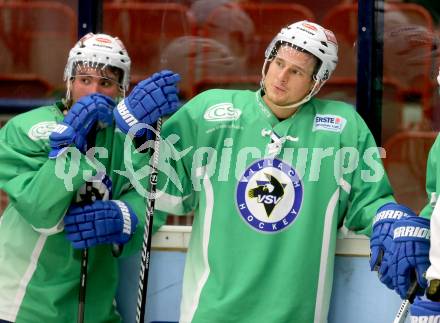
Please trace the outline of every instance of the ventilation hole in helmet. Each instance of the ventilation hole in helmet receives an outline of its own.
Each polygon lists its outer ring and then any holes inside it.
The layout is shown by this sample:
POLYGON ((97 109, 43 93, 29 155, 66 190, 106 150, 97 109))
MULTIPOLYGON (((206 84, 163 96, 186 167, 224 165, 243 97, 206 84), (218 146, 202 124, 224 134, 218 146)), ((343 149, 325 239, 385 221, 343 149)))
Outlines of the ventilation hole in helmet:
POLYGON ((307 45, 307 41, 303 41, 304 46, 306 43, 307 45))
POLYGON ((120 56, 121 55, 124 55, 123 51, 119 51, 120 56))
POLYGON ((326 42, 322 41, 321 40, 321 44, 327 47, 328 47, 328 44, 326 42))
POLYGON ((323 49, 319 49, 320 52, 324 54, 325 54, 325 51, 323 49))

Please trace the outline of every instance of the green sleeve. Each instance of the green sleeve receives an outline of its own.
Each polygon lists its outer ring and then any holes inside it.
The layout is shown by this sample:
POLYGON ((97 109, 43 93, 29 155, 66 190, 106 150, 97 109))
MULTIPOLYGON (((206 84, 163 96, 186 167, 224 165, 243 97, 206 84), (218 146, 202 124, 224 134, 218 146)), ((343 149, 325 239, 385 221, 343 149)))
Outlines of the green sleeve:
POLYGON ((161 150, 159 162, 158 187, 160 193, 157 202, 157 210, 164 212, 159 214, 185 215, 194 210, 197 200, 198 193, 194 191, 192 183, 191 177, 196 171, 192 169, 194 152, 194 147, 197 146, 197 112, 197 98, 189 102, 164 123, 161 150))
POLYGON ((440 178, 440 170, 438 160, 437 162, 438 157, 440 141, 440 136, 437 136, 436 140, 431 148, 429 153, 427 162, 426 179, 426 184, 427 200, 428 202, 421 212, 420 215, 427 218, 431 217, 433 210, 433 206, 430 202, 436 202, 438 198, 437 185, 437 178, 440 178))
POLYGON ((49 149, 47 141, 41 140, 33 141, 24 133, 20 133, 20 128, 6 125, 0 132, 0 188, 7 193, 11 206, 15 208, 26 221, 38 230, 49 230, 57 227, 69 205, 76 190, 85 182, 82 175, 85 170, 93 170, 79 151, 71 154, 65 154, 63 158, 63 170, 62 164, 54 160, 50 160, 47 156, 49 149), (77 170, 70 176, 56 176, 62 174, 66 174, 65 170, 77 170), (75 156, 80 158, 71 158, 75 156))
MULTIPOLYGON (((364 122, 358 115, 357 118, 357 141, 353 145, 359 153, 359 157, 358 164, 353 173, 352 173, 343 178, 352 185, 348 195, 347 206, 345 216, 345 225, 348 229, 360 234, 370 235, 372 222, 378 208, 387 203, 394 201, 392 189, 382 163, 374 138, 364 122)), ((341 192, 342 197, 346 196, 347 192, 341 192)))

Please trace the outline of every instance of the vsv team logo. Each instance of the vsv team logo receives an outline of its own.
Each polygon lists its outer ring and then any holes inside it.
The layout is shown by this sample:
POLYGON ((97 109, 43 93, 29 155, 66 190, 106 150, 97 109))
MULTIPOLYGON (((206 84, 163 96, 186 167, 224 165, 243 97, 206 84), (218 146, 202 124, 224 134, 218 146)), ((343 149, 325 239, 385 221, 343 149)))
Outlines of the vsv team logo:
POLYGON ((301 207, 303 196, 303 186, 299 177, 293 168, 279 159, 265 158, 255 162, 247 168, 238 183, 236 194, 236 199, 237 207, 241 216, 250 226, 258 231, 272 233, 280 231, 286 228, 292 224, 298 215, 301 207))

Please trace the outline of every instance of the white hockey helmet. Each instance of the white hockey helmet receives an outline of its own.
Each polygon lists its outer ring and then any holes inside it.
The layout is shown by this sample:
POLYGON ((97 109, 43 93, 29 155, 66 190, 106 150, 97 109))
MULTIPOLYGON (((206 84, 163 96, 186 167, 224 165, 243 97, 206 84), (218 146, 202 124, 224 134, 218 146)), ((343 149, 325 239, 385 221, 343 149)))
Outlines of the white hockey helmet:
POLYGON ((80 39, 70 51, 64 73, 64 81, 70 80, 73 75, 76 63, 83 62, 93 67, 101 65, 108 66, 112 66, 121 69, 123 74, 122 79, 121 86, 123 90, 127 91, 129 87, 130 77, 130 70, 131 62, 126 49, 122 42, 116 37, 105 34, 98 34, 88 33, 80 39))
MULTIPOLYGON (((301 49, 313 55, 319 60, 320 64, 319 68, 314 77, 315 80, 322 83, 329 79, 330 76, 336 67, 338 60, 337 51, 338 53, 338 44, 333 32, 324 28, 317 24, 305 20, 294 23, 284 28, 276 35, 267 48, 265 52, 265 57, 266 61, 273 59, 280 45, 284 43, 295 48, 301 49)), ((263 69, 263 75, 265 73, 263 69)))

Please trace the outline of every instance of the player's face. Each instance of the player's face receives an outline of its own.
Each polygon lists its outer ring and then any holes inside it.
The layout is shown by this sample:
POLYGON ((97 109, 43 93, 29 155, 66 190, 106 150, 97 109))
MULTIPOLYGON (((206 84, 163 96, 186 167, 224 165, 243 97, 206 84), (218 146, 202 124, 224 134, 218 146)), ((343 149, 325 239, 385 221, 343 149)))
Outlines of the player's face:
POLYGON ((277 54, 270 64, 264 81, 265 87, 265 94, 264 99, 269 107, 273 108, 274 105, 279 106, 288 106, 300 101, 308 94, 314 84, 312 77, 316 62, 316 58, 310 54, 299 51, 288 46, 281 46, 278 51, 277 54))
POLYGON ((118 81, 117 82, 118 77, 108 69, 100 70, 101 69, 91 68, 82 67, 77 69, 75 76, 71 82, 71 95, 73 102, 75 102, 82 97, 91 94, 96 93, 100 93, 110 97, 113 99, 120 95, 120 87, 118 81))

